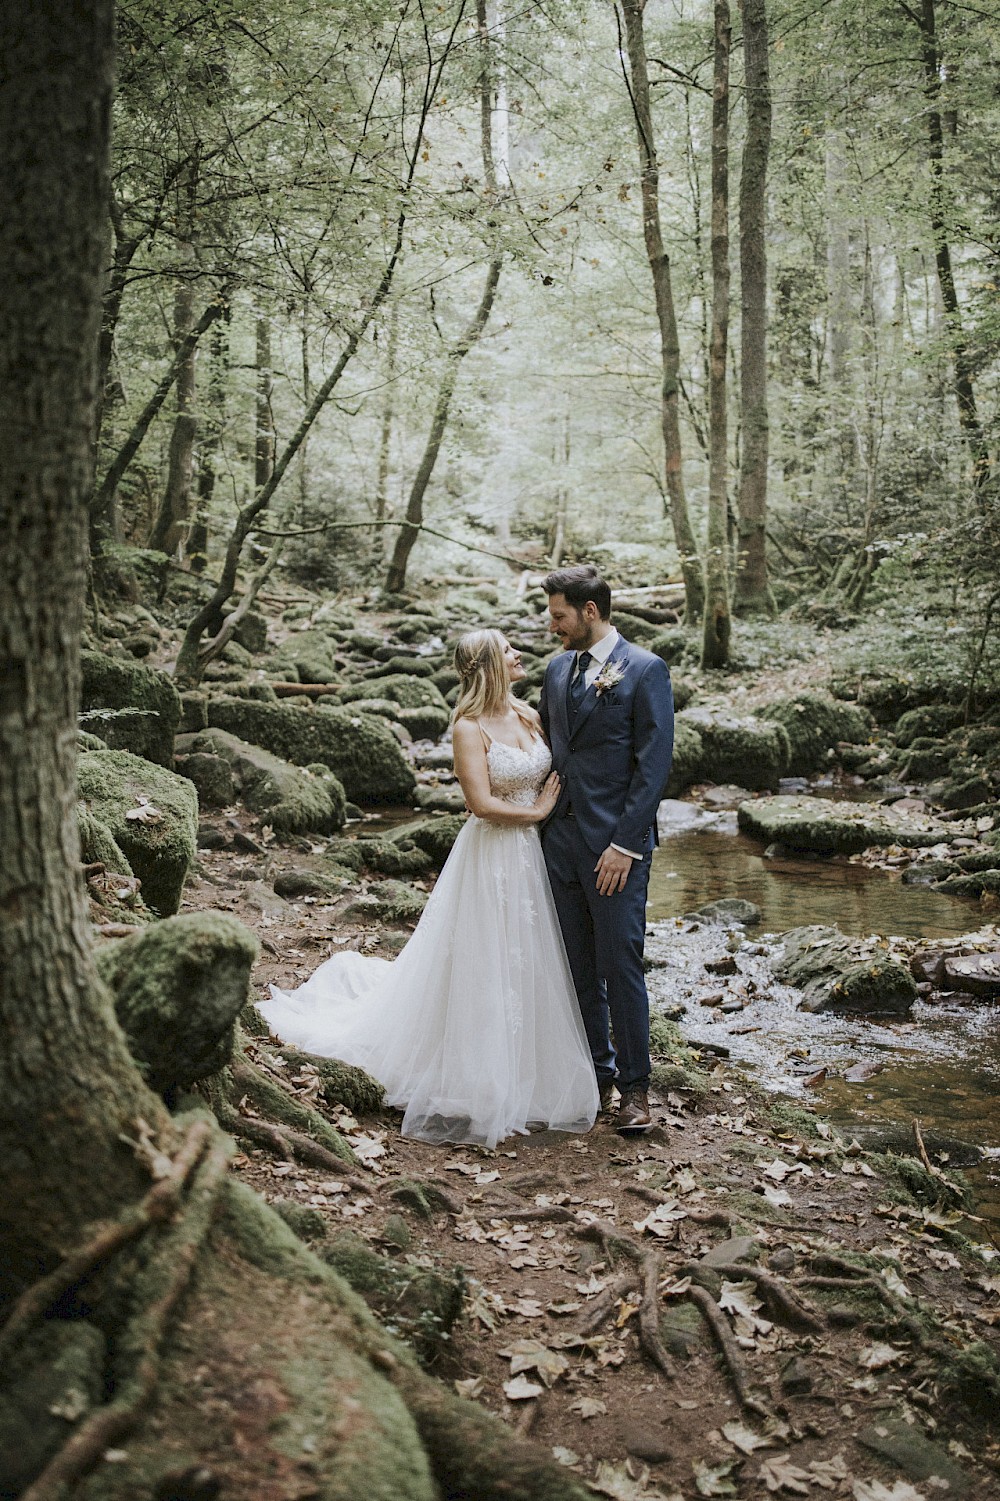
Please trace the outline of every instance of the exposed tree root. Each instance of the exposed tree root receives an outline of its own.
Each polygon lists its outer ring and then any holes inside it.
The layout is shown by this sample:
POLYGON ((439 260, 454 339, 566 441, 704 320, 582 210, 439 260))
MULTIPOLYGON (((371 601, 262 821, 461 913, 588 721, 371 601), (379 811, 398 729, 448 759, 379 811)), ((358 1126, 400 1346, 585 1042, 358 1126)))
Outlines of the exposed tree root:
POLYGON ((355 1167, 311 1138, 286 1126, 279 1126, 252 1116, 243 1115, 227 1104, 218 1104, 214 1109, 221 1126, 234 1135, 254 1142, 267 1148, 286 1161, 297 1161, 332 1172, 346 1181, 371 1187, 372 1180, 355 1167))
POLYGON ((155 1183, 143 1199, 117 1221, 103 1225, 91 1239, 73 1252, 50 1274, 27 1288, 15 1304, 0 1333, 0 1367, 4 1366, 32 1324, 66 1293, 123 1247, 140 1236, 150 1225, 164 1221, 177 1211, 182 1189, 204 1152, 212 1134, 210 1122, 199 1117, 192 1121, 168 1173, 155 1183))
POLYGON ((578 1227, 577 1234, 581 1239, 598 1240, 610 1260, 616 1247, 632 1264, 632 1270, 618 1277, 591 1307, 578 1327, 580 1335, 593 1334, 612 1313, 616 1304, 631 1292, 640 1292, 639 1317, 639 1336, 640 1346, 648 1358, 670 1380, 677 1374, 660 1338, 658 1285, 660 1276, 660 1259, 655 1251, 645 1252, 641 1246, 609 1224, 596 1221, 578 1227))
POLYGON ((684 1294, 699 1307, 714 1336, 719 1347, 737 1395, 743 1407, 764 1419, 772 1416, 766 1405, 752 1394, 746 1371, 736 1343, 722 1312, 712 1295, 693 1282, 684 1294))
MULTIPOLYGON (((118 1357, 131 1363, 130 1373, 119 1382, 113 1400, 87 1417, 21 1497, 21 1501, 62 1501, 71 1486, 92 1469, 106 1450, 132 1431, 157 1389, 161 1349, 168 1320, 184 1293, 211 1223, 219 1189, 224 1181, 231 1152, 231 1141, 217 1133, 196 1171, 185 1203, 177 1204, 175 1217, 139 1279, 141 1305, 118 1339, 118 1357)), ((190 1171, 195 1152, 189 1135, 186 1169, 190 1171)), ((199 1155, 207 1140, 203 1134, 198 1143, 199 1155)))
POLYGON ((659 1307, 658 1288, 660 1272, 660 1259, 656 1252, 648 1252, 644 1259, 642 1269, 642 1299, 639 1311, 640 1343, 646 1354, 668 1379, 674 1379, 676 1371, 663 1346, 659 1330, 659 1307))
POLYGON ((776 1319, 790 1327, 822 1332, 827 1327, 819 1311, 802 1299, 797 1298, 774 1274, 750 1264, 739 1263, 727 1264, 713 1263, 712 1269, 721 1275, 737 1280, 752 1280, 765 1298, 770 1312, 776 1319))
POLYGON ((311 1138, 326 1150, 328 1154, 356 1167, 356 1159, 341 1135, 319 1111, 288 1091, 284 1083, 270 1076, 244 1056, 235 1058, 229 1070, 231 1090, 227 1091, 230 1102, 246 1097, 256 1109, 273 1121, 301 1136, 311 1138))
POLYGON ((577 1333, 584 1337, 594 1334, 612 1313, 618 1302, 636 1288, 637 1280, 634 1272, 630 1271, 617 1279, 600 1294, 587 1309, 585 1316, 577 1325, 577 1333))

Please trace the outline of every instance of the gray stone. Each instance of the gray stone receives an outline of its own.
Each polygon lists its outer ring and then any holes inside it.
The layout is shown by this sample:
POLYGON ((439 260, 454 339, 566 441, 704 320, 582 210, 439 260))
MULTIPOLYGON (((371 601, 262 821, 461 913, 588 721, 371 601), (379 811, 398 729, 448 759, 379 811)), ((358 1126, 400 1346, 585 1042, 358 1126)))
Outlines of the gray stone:
POLYGON ((801 1009, 812 1012, 831 1010, 901 1013, 908 1011, 917 997, 916 983, 909 971, 889 956, 876 939, 859 940, 845 936, 837 928, 812 925, 782 934, 783 954, 773 965, 775 977, 803 991, 801 1009))
POLYGON ((231 767, 223 757, 208 753, 200 752, 176 758, 175 767, 178 772, 193 782, 197 791, 200 805, 219 808, 229 806, 235 800, 235 785, 231 767))
POLYGON ((416 807, 424 811, 441 811, 451 813, 462 813, 466 807, 465 798, 459 786, 445 786, 430 784, 425 784, 417 787, 413 800, 416 807))
POLYGON ((751 902, 737 898, 723 898, 701 906, 694 915, 700 920, 712 924, 750 926, 760 923, 762 916, 761 909, 751 902))
POLYGON ((896 1464, 906 1476, 915 1481, 929 1481, 934 1478, 946 1484, 940 1489, 950 1497, 963 1498, 969 1491, 970 1479, 943 1447, 931 1441, 918 1427, 894 1418, 886 1418, 858 1432, 857 1441, 867 1449, 896 1464))
POLYGON ((925 815, 899 812, 893 808, 824 800, 805 796, 779 797, 749 800, 738 808, 738 822, 741 830, 767 844, 778 843, 791 850, 814 851, 823 854, 853 854, 868 848, 896 844, 908 847, 925 847, 950 841, 956 831, 954 825, 945 825, 925 815))
POLYGON ((623 1446, 628 1453, 649 1463, 660 1463, 670 1458, 673 1452, 673 1447, 666 1435, 651 1424, 625 1421, 620 1430, 620 1438, 623 1446))
POLYGON ((701 1257, 700 1265, 712 1267, 736 1263, 742 1261, 757 1262, 760 1252, 759 1245, 753 1237, 742 1236, 728 1239, 715 1245, 701 1257))
POLYGON ((814 1380, 813 1373, 803 1359, 798 1356, 792 1356, 782 1367, 780 1375, 781 1390, 788 1395, 805 1395, 812 1391, 814 1380))
POLYGON ((198 799, 193 783, 170 770, 122 750, 105 750, 81 754, 78 763, 78 792, 92 815, 107 827, 141 884, 144 903, 160 916, 169 916, 179 908, 184 881, 195 856, 198 819, 198 799))

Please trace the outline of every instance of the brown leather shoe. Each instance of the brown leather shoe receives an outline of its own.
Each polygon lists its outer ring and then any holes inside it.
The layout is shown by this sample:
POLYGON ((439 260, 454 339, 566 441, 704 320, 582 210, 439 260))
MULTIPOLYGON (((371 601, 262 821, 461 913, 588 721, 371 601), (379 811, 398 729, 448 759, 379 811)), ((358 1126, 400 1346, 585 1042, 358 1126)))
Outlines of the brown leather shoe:
POLYGON ((616 1129, 619 1134, 627 1135, 643 1133, 651 1128, 652 1123, 646 1091, 640 1088, 632 1088, 623 1090, 619 1109, 616 1129))
POLYGON ((599 1113, 603 1115, 611 1114, 616 1092, 614 1079, 599 1080, 599 1113))

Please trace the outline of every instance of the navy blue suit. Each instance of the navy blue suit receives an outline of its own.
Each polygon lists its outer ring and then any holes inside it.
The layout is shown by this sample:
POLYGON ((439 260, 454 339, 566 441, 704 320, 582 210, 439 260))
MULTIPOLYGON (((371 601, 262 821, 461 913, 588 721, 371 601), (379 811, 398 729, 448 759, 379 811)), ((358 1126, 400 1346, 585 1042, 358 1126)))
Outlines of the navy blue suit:
POLYGON ((574 716, 568 690, 576 665, 576 653, 570 650, 548 664, 539 709, 562 785, 558 803, 542 832, 543 852, 599 1083, 616 1078, 620 1088, 646 1088, 650 1074, 648 1003, 643 966, 646 897, 652 849, 656 840, 656 810, 668 779, 673 745, 673 703, 669 670, 658 657, 620 638, 607 665, 621 670, 621 681, 598 694, 596 682, 588 688, 574 716), (597 893, 595 867, 602 852, 611 844, 643 855, 633 862, 624 890, 608 897, 597 893))

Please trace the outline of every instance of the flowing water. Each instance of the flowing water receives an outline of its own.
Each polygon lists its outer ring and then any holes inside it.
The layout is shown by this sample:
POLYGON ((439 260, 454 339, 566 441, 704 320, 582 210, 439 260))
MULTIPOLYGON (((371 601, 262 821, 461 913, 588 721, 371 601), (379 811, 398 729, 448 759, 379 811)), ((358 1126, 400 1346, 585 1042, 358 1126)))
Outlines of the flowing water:
MULTIPOLYGON (((891 1122, 910 1129, 915 1117, 923 1126, 1000 1153, 1000 1005, 917 1003, 907 1017, 879 1018, 831 1013, 816 1015, 797 1010, 798 992, 773 982, 769 961, 780 932, 809 923, 834 924, 847 934, 947 939, 977 930, 983 922, 979 906, 920 886, 904 886, 898 877, 843 860, 765 859, 762 846, 738 833, 734 813, 712 813, 688 803, 666 803, 661 810, 661 846, 654 856, 650 885, 648 953, 658 965, 649 976, 651 996, 662 1005, 685 1005, 680 1028, 689 1041, 724 1047, 733 1061, 746 1064, 766 1087, 811 1097, 842 1129, 891 1122), (736 955, 740 986, 752 981, 744 1008, 730 1015, 699 1005, 699 996, 721 990, 720 982, 702 971, 703 961, 727 952, 726 930, 679 923, 675 920, 720 897, 742 897, 762 909, 761 925, 749 930, 736 955), (859 1083, 846 1083, 842 1075, 855 1063, 877 1071, 859 1083), (828 1077, 817 1086, 804 1083, 825 1068, 828 1077)), ((1000 1230, 1000 1165, 992 1155, 970 1173, 984 1215, 1000 1230)))

